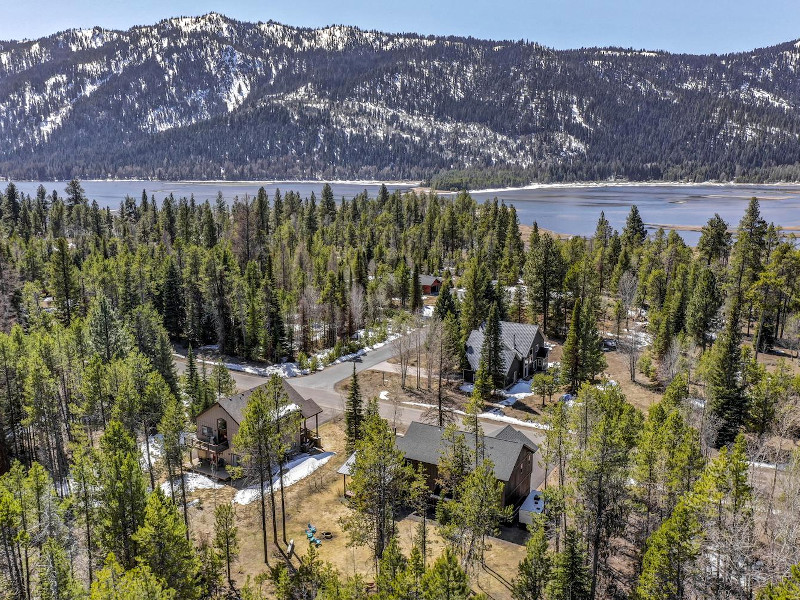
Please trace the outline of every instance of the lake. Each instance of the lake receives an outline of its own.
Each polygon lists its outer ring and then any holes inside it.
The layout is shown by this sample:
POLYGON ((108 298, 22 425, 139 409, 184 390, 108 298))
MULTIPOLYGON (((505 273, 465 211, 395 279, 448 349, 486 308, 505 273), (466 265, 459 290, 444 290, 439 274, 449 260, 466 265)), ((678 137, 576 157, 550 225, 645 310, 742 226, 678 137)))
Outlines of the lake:
MULTIPOLYGON (((637 205, 644 221, 651 230, 660 225, 679 228, 681 234, 688 243, 695 244, 700 232, 684 229, 699 228, 717 212, 733 227, 738 223, 750 198, 756 195, 761 201, 762 214, 768 221, 787 228, 800 230, 800 185, 634 184, 565 184, 501 190, 476 191, 471 194, 480 202, 496 198, 516 207, 520 223, 530 225, 535 219, 540 226, 557 232, 579 235, 592 235, 601 210, 614 228, 621 229, 631 206, 637 205)), ((253 197, 263 184, 271 198, 276 189, 298 191, 304 198, 313 192, 320 198, 323 182, 172 182, 150 181, 83 181, 83 186, 89 198, 97 201, 102 206, 118 207, 121 199, 128 195, 139 199, 143 189, 160 201, 171 192, 177 198, 194 194, 196 201, 214 200, 220 190, 227 200, 247 194, 253 197)), ((335 198, 350 198, 365 190, 372 196, 376 196, 380 182, 331 182, 335 198)), ((34 194, 40 182, 21 182, 16 184, 24 193, 34 194)), ((416 183, 386 183, 390 191, 412 189, 416 183)), ((62 195, 66 182, 43 182, 47 190, 57 189, 62 195)))

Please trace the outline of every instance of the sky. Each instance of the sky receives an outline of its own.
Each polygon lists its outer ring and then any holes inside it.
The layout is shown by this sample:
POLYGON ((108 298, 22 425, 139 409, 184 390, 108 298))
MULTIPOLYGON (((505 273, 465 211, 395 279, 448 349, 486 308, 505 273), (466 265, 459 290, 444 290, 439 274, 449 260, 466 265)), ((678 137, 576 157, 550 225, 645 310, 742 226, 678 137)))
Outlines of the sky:
POLYGON ((748 50, 800 38, 800 0, 401 0, 0 0, 0 40, 35 38, 73 27, 83 28, 98 25, 106 28, 125 29, 135 25, 151 24, 168 17, 198 15, 213 11, 245 21, 276 21, 290 25, 318 27, 333 24, 344 24, 385 31, 468 36, 490 39, 530 40, 560 49, 596 46, 616 46, 690 53, 722 53, 748 50))

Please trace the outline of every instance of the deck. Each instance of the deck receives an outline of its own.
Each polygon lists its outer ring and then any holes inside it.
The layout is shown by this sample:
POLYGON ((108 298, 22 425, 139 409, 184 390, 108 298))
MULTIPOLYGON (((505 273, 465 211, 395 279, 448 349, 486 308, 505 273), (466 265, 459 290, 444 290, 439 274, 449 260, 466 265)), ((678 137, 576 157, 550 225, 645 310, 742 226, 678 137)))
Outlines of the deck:
POLYGON ((218 481, 227 482, 231 480, 231 476, 225 467, 213 469, 210 465, 208 466, 198 463, 192 463, 188 468, 190 471, 207 476, 218 481))

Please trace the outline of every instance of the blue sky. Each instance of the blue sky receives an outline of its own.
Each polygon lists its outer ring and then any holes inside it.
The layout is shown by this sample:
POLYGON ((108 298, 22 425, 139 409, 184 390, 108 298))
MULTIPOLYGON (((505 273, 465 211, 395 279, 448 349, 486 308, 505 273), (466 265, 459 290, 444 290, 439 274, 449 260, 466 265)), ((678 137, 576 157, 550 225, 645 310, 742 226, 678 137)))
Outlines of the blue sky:
POLYGON ((408 0, 227 0, 0 0, 0 40, 34 38, 72 27, 99 26, 122 29, 138 24, 150 24, 167 17, 182 15, 195 15, 216 11, 241 20, 260 21, 274 20, 292 25, 319 26, 336 23, 394 32, 411 31, 427 34, 451 34, 493 39, 526 39, 557 48, 572 48, 609 45, 697 53, 741 51, 800 38, 800 0, 408 0))

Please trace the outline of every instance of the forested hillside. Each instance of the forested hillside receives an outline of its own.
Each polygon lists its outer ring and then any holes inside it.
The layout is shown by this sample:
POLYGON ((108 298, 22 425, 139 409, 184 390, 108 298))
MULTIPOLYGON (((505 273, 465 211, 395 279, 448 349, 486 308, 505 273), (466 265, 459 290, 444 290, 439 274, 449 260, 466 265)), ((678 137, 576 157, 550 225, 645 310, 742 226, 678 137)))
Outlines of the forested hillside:
POLYGON ((172 19, 126 31, 69 30, 39 40, 0 42, 0 175, 37 180, 81 178, 250 179, 392 179, 433 180, 441 189, 544 181, 599 180, 614 176, 640 180, 797 180, 800 176, 800 93, 796 84, 800 48, 794 43, 725 56, 695 56, 608 48, 555 51, 533 43, 378 33, 340 25, 314 30, 273 23, 244 23, 211 13, 202 17, 172 19))
MULTIPOLYGON (((385 338, 389 328, 419 330, 416 353, 433 356, 426 369, 442 376, 426 389, 417 382, 416 397, 434 407, 444 379, 457 378, 467 333, 486 322, 486 346, 471 397, 439 409, 442 421, 461 423, 479 440, 484 411, 499 398, 493 354, 499 320, 537 322, 561 352, 561 361, 533 384, 542 396, 529 418, 542 436, 542 459, 550 470, 542 518, 535 520, 516 579, 506 589, 515 600, 578 598, 793 598, 800 555, 800 454, 797 447, 800 388, 797 369, 800 251, 763 220, 753 198, 737 227, 711 215, 696 248, 688 248, 676 232, 648 234, 634 206, 623 231, 613 231, 601 213, 594 237, 559 239, 535 227, 524 238, 513 207, 491 202, 479 205, 466 193, 450 196, 385 191, 336 204, 327 185, 319 199, 288 192, 196 204, 191 198, 124 198, 118 211, 101 210, 74 180, 64 189, 23 196, 9 183, 0 202, 0 547, 0 592, 13 600, 94 598, 222 598, 227 594, 231 562, 242 598, 355 600, 367 597, 367 580, 378 599, 467 598, 489 574, 481 565, 504 518, 491 466, 455 431, 440 464, 443 498, 428 506, 414 470, 403 464, 388 422, 359 397, 355 374, 347 403, 348 442, 358 453, 350 485, 353 496, 338 533, 371 554, 361 573, 342 575, 309 550, 288 564, 278 550, 278 503, 262 492, 262 530, 239 531, 228 503, 217 505, 211 533, 196 535, 200 516, 180 478, 187 452, 183 436, 192 418, 232 388, 227 369, 198 367, 189 352, 186 375, 177 376, 172 345, 216 345, 222 354, 273 364, 295 359, 304 367, 385 338), (600 338, 613 339, 629 367, 620 375, 658 397, 644 412, 625 397, 621 383, 609 380, 600 338), (237 542, 261 534, 270 570, 237 573, 237 542), (446 282, 428 320, 421 317, 421 274, 438 274, 446 282), (411 552, 402 551, 396 527, 410 510, 422 514, 411 552), (158 431, 163 455, 154 460, 148 445, 158 431)), ((268 394, 255 394, 234 443, 251 475, 259 460, 286 461, 270 416, 280 414, 280 380, 271 380, 268 394)), ((412 352, 410 343, 396 345, 406 365, 412 352)))

